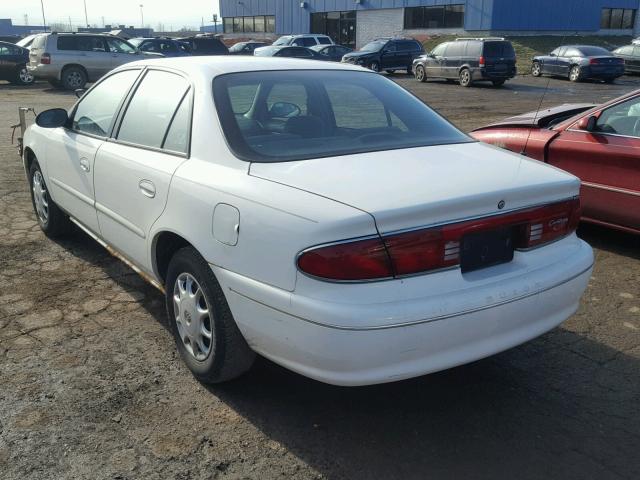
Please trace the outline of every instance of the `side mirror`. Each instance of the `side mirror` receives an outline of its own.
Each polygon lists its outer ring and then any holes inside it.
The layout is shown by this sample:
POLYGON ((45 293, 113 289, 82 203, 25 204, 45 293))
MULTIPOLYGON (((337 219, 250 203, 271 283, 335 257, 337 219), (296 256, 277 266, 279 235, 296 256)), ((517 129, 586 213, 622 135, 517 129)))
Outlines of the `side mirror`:
POLYGON ((34 123, 43 128, 55 128, 62 127, 66 125, 69 119, 67 111, 65 109, 57 108, 42 111, 36 118, 34 123))
POLYGON ((301 109, 296 105, 292 103, 284 102, 275 102, 269 110, 269 116, 276 118, 288 118, 297 116, 301 113, 301 109))
POLYGON ((550 53, 549 56, 551 57, 555 57, 558 56, 554 53, 550 53))
POLYGON ((82 88, 78 88, 80 89, 75 89, 75 91, 74 92, 77 98, 81 98, 87 90, 88 89, 82 88))
POLYGON ((578 129, 590 132, 592 132, 595 130, 597 121, 597 116, 593 115, 586 117, 584 117, 578 121, 577 125, 578 129))

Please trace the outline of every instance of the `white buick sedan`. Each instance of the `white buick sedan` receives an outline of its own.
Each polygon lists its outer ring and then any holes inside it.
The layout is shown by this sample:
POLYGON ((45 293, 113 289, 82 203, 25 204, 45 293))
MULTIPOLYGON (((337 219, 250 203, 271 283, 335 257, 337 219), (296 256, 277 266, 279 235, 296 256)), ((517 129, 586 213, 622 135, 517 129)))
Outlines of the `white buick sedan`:
POLYGON ((592 270, 593 250, 574 235, 579 217, 579 180, 555 168, 473 141, 393 81, 359 67, 293 59, 214 57, 185 57, 132 63, 112 71, 85 94, 69 112, 59 109, 42 112, 25 136, 24 163, 39 224, 49 237, 65 234, 73 222, 165 292, 167 309, 180 355, 196 377, 205 382, 222 382, 249 370, 256 352, 296 372, 335 385, 359 385, 389 382, 437 371, 483 358, 527 341, 555 327, 575 312, 592 270))

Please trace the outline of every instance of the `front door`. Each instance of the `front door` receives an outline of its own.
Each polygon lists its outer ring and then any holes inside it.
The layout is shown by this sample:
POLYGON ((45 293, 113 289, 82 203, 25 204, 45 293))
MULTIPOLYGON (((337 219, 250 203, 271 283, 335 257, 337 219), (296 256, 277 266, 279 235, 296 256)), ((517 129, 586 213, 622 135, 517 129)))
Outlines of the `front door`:
POLYGON ((51 131, 47 149, 45 166, 49 187, 52 197, 61 207, 91 230, 97 233, 98 227, 94 203, 95 199, 93 180, 95 155, 105 143, 121 102, 139 75, 140 69, 115 73, 98 84, 81 99, 72 115, 68 128, 58 128, 51 131))
POLYGON ((634 98, 610 107, 600 113, 596 126, 596 130, 592 132, 568 129, 550 144, 549 163, 577 176, 582 180, 581 196, 583 216, 602 222, 640 229, 640 95, 634 98))
POLYGON ((132 46, 118 38, 107 38, 107 44, 108 50, 111 56, 111 67, 112 69, 124 64, 137 60, 143 59, 138 55, 136 50, 132 46))
POLYGON ((148 236, 152 226, 164 210, 173 173, 186 160, 190 125, 191 99, 188 82, 180 75, 158 70, 149 70, 143 78, 125 111, 121 124, 114 133, 116 140, 105 143, 96 156, 94 181, 97 214, 101 235, 103 239, 148 273, 153 273, 148 236))
POLYGON ((383 48, 380 57, 380 65, 382 70, 387 69, 394 68, 398 66, 396 57, 397 49, 395 43, 390 43, 383 48))
POLYGON ((445 55, 448 44, 447 43, 443 43, 434 48, 434 49, 426 59, 425 64, 425 68, 427 77, 444 77, 444 67, 445 55))

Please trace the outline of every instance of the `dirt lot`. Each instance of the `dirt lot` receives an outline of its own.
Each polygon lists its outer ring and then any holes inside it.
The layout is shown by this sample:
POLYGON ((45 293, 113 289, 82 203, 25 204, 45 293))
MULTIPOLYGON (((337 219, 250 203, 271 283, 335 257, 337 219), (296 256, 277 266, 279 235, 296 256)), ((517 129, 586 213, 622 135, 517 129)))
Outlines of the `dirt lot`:
MULTIPOLYGON (((282 478, 373 479, 530 478, 595 479, 640 478, 640 238, 592 227, 582 227, 579 234, 596 248, 596 270, 578 313, 559 328, 530 343, 474 364, 400 383, 362 388, 336 388, 300 377, 260 358, 249 375, 229 384, 207 389, 195 381, 179 360, 165 320, 161 295, 83 234, 58 244, 44 238, 36 225, 19 159, 10 142, 9 125, 17 121, 17 105, 31 105, 38 111, 55 106, 71 106, 75 97, 38 84, 26 90, 0 83, 0 427, 0 479, 93 479, 282 478)), ((495 119, 536 108, 548 80, 522 77, 501 89, 481 87, 472 90, 437 82, 422 85, 401 74, 395 78, 466 131, 495 119)), ((612 86, 594 83, 574 84, 551 79, 544 105, 568 102, 603 101, 640 86, 640 77, 625 77, 612 86)))

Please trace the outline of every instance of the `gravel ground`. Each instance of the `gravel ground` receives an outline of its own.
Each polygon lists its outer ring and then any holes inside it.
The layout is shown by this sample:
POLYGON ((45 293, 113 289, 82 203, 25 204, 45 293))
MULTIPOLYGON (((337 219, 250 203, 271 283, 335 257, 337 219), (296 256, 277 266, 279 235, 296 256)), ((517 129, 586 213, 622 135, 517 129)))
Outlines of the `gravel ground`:
MULTIPOLYGON (((76 98, 40 83, 26 89, 0 84, 0 435, 0 479, 268 479, 277 478, 376 479, 527 478, 597 479, 640 478, 640 238, 585 225, 578 233, 597 249, 594 275, 577 314, 555 330, 527 344, 473 364, 403 382, 363 388, 339 388, 308 380, 260 358, 250 373, 231 383, 210 388, 196 382, 179 360, 165 319, 162 295, 82 233, 58 244, 46 239, 36 226, 20 161, 10 141, 9 125, 17 122, 17 106, 28 105, 39 111, 56 106, 69 107, 76 98)), ((640 77, 625 77, 612 86, 594 83, 572 84, 562 80, 520 78, 499 89, 484 87, 465 89, 437 81, 423 85, 403 75, 394 75, 395 79, 465 130, 507 116, 536 108, 548 83, 544 106, 567 102, 603 101, 640 87, 640 77)))

